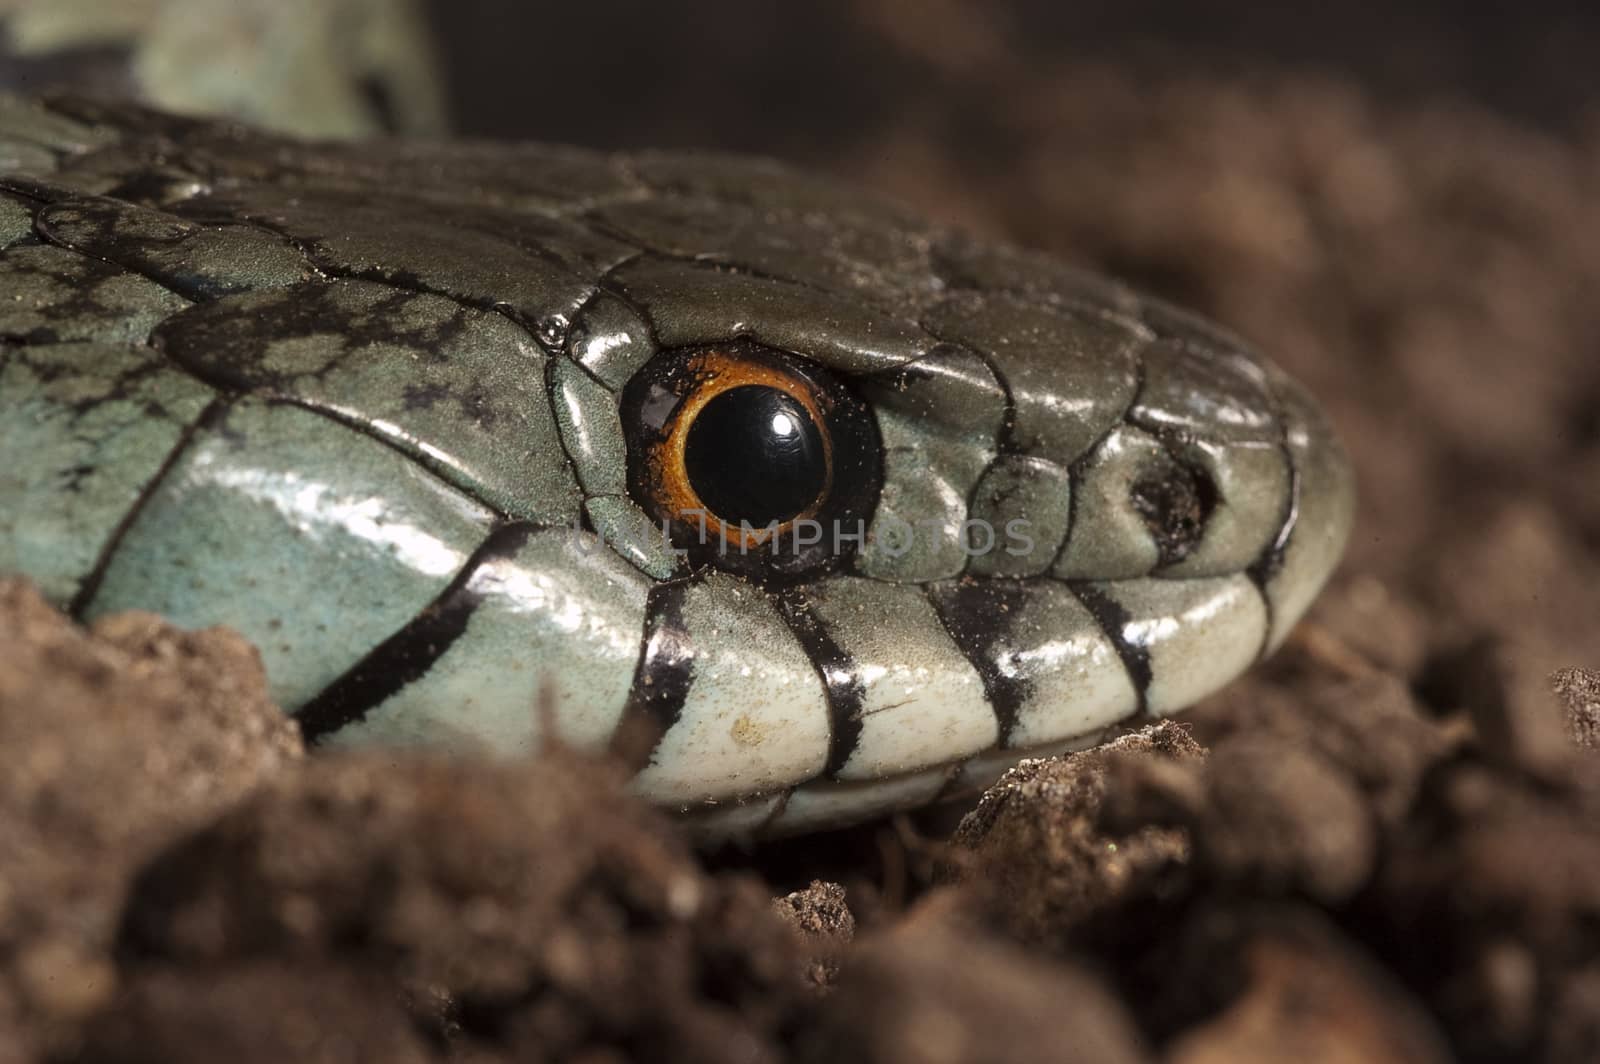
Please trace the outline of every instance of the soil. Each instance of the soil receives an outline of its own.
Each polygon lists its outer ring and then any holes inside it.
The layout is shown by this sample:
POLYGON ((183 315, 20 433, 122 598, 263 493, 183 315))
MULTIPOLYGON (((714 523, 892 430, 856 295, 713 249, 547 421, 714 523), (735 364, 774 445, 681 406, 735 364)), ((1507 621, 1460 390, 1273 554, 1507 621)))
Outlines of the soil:
POLYGON ((1322 398, 1349 445, 1360 479, 1360 518, 1345 566, 1281 653, 1193 711, 1094 751, 1021 765, 975 805, 747 851, 696 854, 666 819, 623 796, 616 772, 560 752, 524 766, 372 753, 307 756, 266 696, 253 652, 226 632, 182 633, 135 615, 76 630, 16 582, 0 588, 0 1061, 696 1061, 1467 1062, 1600 1060, 1600 463, 1600 113, 1569 102, 1556 121, 1491 107, 1469 93, 1392 92, 1352 71, 1049 55, 1021 29, 938 3, 926 19, 881 0, 860 5, 840 54, 872 54, 911 86, 832 140, 826 168, 899 193, 937 215, 1103 267, 1208 313, 1255 340, 1322 398))

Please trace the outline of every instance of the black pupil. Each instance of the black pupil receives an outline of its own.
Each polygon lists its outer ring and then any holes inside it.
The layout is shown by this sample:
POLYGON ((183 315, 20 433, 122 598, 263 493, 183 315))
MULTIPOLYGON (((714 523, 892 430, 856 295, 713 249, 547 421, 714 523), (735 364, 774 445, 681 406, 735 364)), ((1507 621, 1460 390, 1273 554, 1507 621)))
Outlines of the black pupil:
POLYGON ((731 388, 707 402, 688 430, 685 446, 685 471, 693 488, 712 515, 725 524, 763 526, 795 517, 815 501, 826 484, 826 460, 822 435, 803 404, 780 389, 755 384, 731 388))

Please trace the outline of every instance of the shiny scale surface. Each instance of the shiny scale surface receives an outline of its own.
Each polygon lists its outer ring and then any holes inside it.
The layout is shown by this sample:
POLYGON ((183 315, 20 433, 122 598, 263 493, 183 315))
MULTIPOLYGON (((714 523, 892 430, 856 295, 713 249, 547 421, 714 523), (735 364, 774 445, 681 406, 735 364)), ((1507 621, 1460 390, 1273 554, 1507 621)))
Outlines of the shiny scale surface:
POLYGON ((1041 255, 973 240, 883 201, 761 161, 710 156, 604 155, 539 145, 401 142, 322 146, 90 100, 4 100, 0 120, 0 570, 24 571, 82 618, 138 606, 187 625, 231 624, 260 646, 277 699, 322 743, 421 742, 529 752, 547 723, 573 744, 636 754, 636 789, 712 834, 796 832, 850 822, 985 783, 1019 756, 1091 744, 1120 721, 1172 712, 1219 687, 1281 641, 1336 563, 1351 521, 1351 476, 1335 438, 1306 394, 1236 338, 1206 322, 1041 255), (630 494, 619 395, 632 376, 665 352, 738 340, 807 358, 867 402, 881 443, 882 480, 864 543, 844 567, 773 587, 682 559, 630 494), (977 538, 1017 522, 1027 537, 987 551, 977 538))

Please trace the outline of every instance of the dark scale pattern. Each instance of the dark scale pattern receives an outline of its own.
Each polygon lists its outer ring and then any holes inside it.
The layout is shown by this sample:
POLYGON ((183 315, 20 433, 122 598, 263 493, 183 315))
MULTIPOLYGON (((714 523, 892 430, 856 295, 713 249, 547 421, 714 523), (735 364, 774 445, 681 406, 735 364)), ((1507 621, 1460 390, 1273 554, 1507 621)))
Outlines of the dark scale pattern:
POLYGON ((512 524, 495 529, 437 600, 299 710, 297 714, 305 740, 312 743, 362 718, 366 712, 420 677, 461 637, 483 598, 473 579, 485 562, 514 554, 527 540, 531 530, 527 525, 512 524))
POLYGON ((861 734, 864 691, 857 663, 834 639, 823 622, 817 617, 803 590, 791 588, 778 593, 775 601, 785 620, 812 660, 825 687, 830 711, 830 734, 826 773, 831 777, 839 771, 854 753, 861 734))
MULTIPOLYGON (((217 393, 211 414, 259 397, 297 406, 406 457, 486 514, 476 541, 434 544, 394 537, 390 549, 425 551, 441 588, 426 608, 305 706, 307 732, 321 735, 364 716, 447 654, 474 614, 476 575, 523 544, 526 530, 572 524, 608 534, 650 523, 617 488, 622 429, 607 403, 659 351, 740 341, 812 358, 871 403, 882 439, 883 484, 875 522, 932 520, 940 529, 904 556, 887 552, 877 524, 848 569, 857 577, 918 586, 946 640, 976 671, 1003 746, 1028 725, 1040 631, 1021 627, 1034 588, 1067 580, 1119 654, 1142 707, 1163 667, 1119 595, 1150 575, 1217 580, 1248 574, 1268 615, 1257 648, 1282 638, 1270 612, 1283 600, 1296 616, 1337 552, 1338 526, 1321 555, 1297 538, 1308 500, 1323 523, 1347 521, 1342 462, 1317 414, 1296 388, 1221 329, 1044 256, 975 240, 920 219, 899 205, 761 160, 687 155, 610 155, 541 145, 411 143, 316 145, 97 100, 53 99, 31 114, 40 130, 15 133, 50 164, 0 176, 6 211, 0 278, 14 297, 0 305, 0 337, 9 353, 76 341, 145 345, 217 393), (1049 491, 1058 517, 1030 575, 1017 581, 974 577, 957 549, 986 473, 1006 490, 985 499, 986 512, 1028 513, 1030 484, 1049 491), (1099 461, 1117 430, 1154 441, 1167 467, 1099 461)), ((697 630, 681 613, 697 580, 648 545, 619 553, 650 578, 632 686, 613 744, 648 764, 686 711, 706 640, 728 635, 697 630)), ((869 622, 817 616, 802 584, 781 592, 752 587, 815 668, 830 722, 818 776, 829 777, 874 739, 868 674, 896 663, 869 659, 869 622)), ((755 520, 791 509, 813 482, 806 472, 748 495, 755 520)), ((87 610, 137 506, 120 522, 73 604, 87 610)), ((751 426, 723 426, 690 475, 713 490, 716 456, 751 426)), ((190 445, 194 421, 139 498, 143 504, 190 445)), ((805 803, 792 778, 768 820, 805 803)), ((65 456, 60 480, 82 479, 83 460, 65 456)), ((127 389, 86 406, 140 399, 127 389)))
POLYGON ((640 767, 648 762, 661 739, 677 722, 693 676, 695 648, 684 622, 683 605, 687 582, 669 582, 652 587, 647 598, 645 627, 636 674, 612 747, 625 762, 640 767))

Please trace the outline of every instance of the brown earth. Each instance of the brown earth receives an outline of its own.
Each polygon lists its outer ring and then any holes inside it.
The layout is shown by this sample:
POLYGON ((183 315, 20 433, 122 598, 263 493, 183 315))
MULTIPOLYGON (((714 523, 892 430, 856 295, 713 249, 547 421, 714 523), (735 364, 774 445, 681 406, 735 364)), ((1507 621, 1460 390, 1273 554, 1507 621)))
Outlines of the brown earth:
POLYGON ((939 91, 904 91, 837 136, 825 165, 974 226, 1104 267, 1209 313, 1257 341, 1324 399, 1359 468, 1362 511, 1346 565, 1276 659, 1185 716, 1104 749, 1019 768, 958 824, 950 812, 749 851, 696 855, 663 818, 619 796, 615 775, 560 755, 521 767, 374 754, 308 757, 264 696, 254 655, 225 633, 181 634, 135 616, 74 631, 17 584, 0 587, 0 1061, 33 1061, 915 1061, 1252 1062, 1595 1061, 1600 1051, 1600 588, 1600 122, 1530 123, 1449 95, 1395 97, 1341 74, 1044 57, 1021 28, 943 3, 914 18, 903 1, 859 3, 849 50, 939 91))

